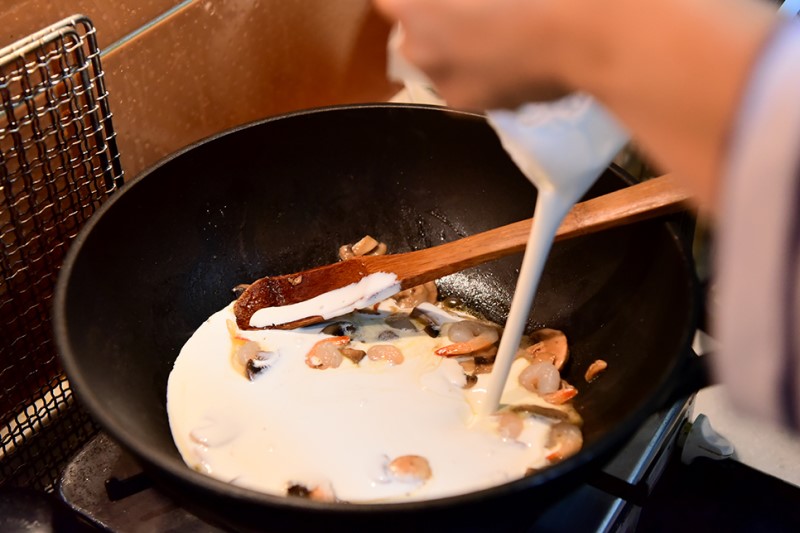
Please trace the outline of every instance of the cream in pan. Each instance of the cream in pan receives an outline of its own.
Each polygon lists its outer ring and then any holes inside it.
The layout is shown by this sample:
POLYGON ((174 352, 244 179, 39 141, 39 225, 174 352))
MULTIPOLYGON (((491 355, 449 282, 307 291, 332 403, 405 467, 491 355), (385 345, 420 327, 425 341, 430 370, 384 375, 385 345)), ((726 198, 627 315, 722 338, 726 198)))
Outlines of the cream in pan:
MULTIPOLYGON (((325 325, 293 330, 237 330, 231 304, 208 319, 183 347, 169 379, 167 408, 174 440, 185 462, 193 468, 224 481, 272 494, 300 493, 314 498, 358 503, 437 498, 478 490, 524 476, 529 470, 546 466, 558 442, 549 442, 552 427, 560 425, 551 417, 510 415, 520 427, 507 431, 504 416, 477 417, 474 413, 485 395, 484 382, 487 374, 477 375, 477 383, 467 389, 467 375, 457 359, 438 355, 434 352, 454 343, 445 334, 452 324, 443 326, 442 335, 432 338, 408 321, 388 327, 386 310, 379 315, 357 313, 338 319, 351 321, 349 349, 370 354, 356 363, 345 356, 337 368, 313 368, 318 361, 307 357, 314 347, 343 337, 320 333, 325 325), (244 343, 258 352, 252 382, 236 347, 244 343), (402 354, 402 361, 372 360, 375 345, 396 347, 402 354)), ((525 359, 515 360, 502 403, 528 406, 522 409, 556 413, 574 421, 577 416, 569 406, 555 407, 520 385, 518 377, 529 365, 525 359)), ((465 318, 426 304, 439 323, 460 321, 465 318)), ((393 308, 389 299, 381 308, 393 308)))

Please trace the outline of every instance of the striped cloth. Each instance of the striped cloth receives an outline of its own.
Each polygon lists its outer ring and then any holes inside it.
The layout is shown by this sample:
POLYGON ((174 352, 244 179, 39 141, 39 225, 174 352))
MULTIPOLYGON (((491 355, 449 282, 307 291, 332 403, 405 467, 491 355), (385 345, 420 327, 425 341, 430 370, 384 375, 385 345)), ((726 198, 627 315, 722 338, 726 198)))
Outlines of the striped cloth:
POLYGON ((726 386, 734 403, 746 411, 800 431, 800 23, 788 20, 772 38, 755 67, 734 128, 722 183, 715 259, 717 296, 712 308, 714 332, 722 344, 715 366, 716 374, 726 386))

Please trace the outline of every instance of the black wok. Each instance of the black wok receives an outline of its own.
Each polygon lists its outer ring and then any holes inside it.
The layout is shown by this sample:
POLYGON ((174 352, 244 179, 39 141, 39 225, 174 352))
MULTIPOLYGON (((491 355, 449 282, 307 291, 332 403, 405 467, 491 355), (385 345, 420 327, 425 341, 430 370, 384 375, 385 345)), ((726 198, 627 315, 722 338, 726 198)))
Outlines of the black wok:
MULTIPOLYGON (((69 379, 80 398, 102 426, 135 455, 164 488, 198 511, 235 527, 281 531, 316 526, 339 530, 368 525, 377 529, 499 527, 517 513, 531 517, 578 483, 587 472, 610 455, 671 394, 690 358, 690 343, 695 327, 695 284, 691 264, 672 225, 659 221, 638 224, 557 244, 552 251, 529 323, 563 329, 571 341, 572 359, 565 377, 582 390, 574 403, 585 419, 585 446, 579 454, 537 475, 472 494, 425 502, 375 505, 325 504, 260 494, 203 476, 184 465, 172 441, 165 409, 167 376, 182 344, 205 319, 232 299, 231 287, 262 276, 287 273, 334 261, 338 245, 371 233, 399 252, 428 246, 530 217, 536 192, 512 164, 481 117, 420 106, 372 105, 316 110, 270 119, 213 137, 172 156, 128 184, 94 216, 76 240, 60 275, 54 307, 56 338, 69 379), (602 378, 587 386, 581 376, 596 357, 610 364, 602 378)), ((459 296, 497 322, 505 320, 520 258, 512 256, 444 279, 439 283, 442 294, 459 296)), ((628 180, 621 170, 611 167, 589 194, 602 194, 625 185, 628 180)))

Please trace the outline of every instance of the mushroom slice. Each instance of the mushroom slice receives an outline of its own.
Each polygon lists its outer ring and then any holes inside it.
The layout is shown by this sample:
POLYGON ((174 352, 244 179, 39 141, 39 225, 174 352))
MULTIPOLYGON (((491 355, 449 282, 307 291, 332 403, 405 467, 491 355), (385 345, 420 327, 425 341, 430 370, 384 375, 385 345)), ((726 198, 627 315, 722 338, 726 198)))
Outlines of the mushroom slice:
POLYGON ((511 440, 516 440, 522 432, 524 428, 524 418, 514 411, 505 410, 496 414, 498 425, 498 432, 501 438, 511 440))
POLYGON ((309 498, 310 496, 311 490, 307 487, 301 484, 295 483, 291 483, 287 488, 287 495, 292 496, 304 498, 309 498))
POLYGON ((250 381, 254 381, 258 377, 266 373, 274 364, 277 361, 279 354, 276 352, 258 351, 256 355, 248 360, 245 366, 245 371, 247 376, 250 381))
POLYGON ((358 328, 354 323, 347 321, 338 321, 327 325, 320 331, 325 334, 335 336, 353 336, 358 328))
POLYGON ((352 246, 352 250, 355 256, 362 256, 372 251, 379 245, 378 241, 369 235, 367 235, 354 244, 352 246))
POLYGON ((236 299, 237 298, 238 299, 241 295, 250 285, 251 284, 242 283, 244 284, 239 284, 234 287, 233 287, 232 291, 236 299))
POLYGON ((438 290, 434 282, 427 282, 425 283, 402 291, 396 294, 392 297, 400 308, 413 308, 424 302, 435 303, 438 297, 438 290))
POLYGON ((403 330, 416 331, 416 327, 411 320, 408 314, 402 313, 392 313, 384 319, 384 322, 391 327, 395 329, 403 330))
POLYGON ((340 353, 351 361, 355 364, 359 364, 362 359, 366 356, 366 351, 347 347, 340 349, 340 353))
POLYGON ((340 260, 344 261, 355 257, 355 253, 353 252, 352 245, 346 244, 340 247, 338 253, 340 260))
POLYGON ((384 330, 379 333, 377 337, 378 340, 383 342, 390 341, 400 338, 398 334, 391 330, 384 330))
POLYGON ((478 381, 478 377, 476 376, 478 375, 465 373, 465 379, 466 377, 465 383, 463 387, 463 389, 469 389, 473 387, 478 381))
POLYGON ((551 362, 560 371, 568 359, 569 353, 567 339, 565 334, 558 330, 547 328, 543 328, 532 333, 529 337, 532 344, 525 350, 524 357, 532 362, 551 362))
POLYGON ((583 422, 580 416, 572 409, 562 409, 547 407, 535 404, 518 404, 510 407, 510 410, 522 415, 542 417, 557 422, 568 422, 577 426, 581 426, 583 422))
POLYGON ((434 317, 434 316, 424 310, 420 306, 416 306, 411 312, 410 317, 419 320, 424 326, 423 330, 429 337, 435 338, 439 336, 441 329, 441 325, 434 317))
POLYGON ((577 453, 581 448, 583 444, 583 438, 581 430, 577 426, 564 422, 560 422, 551 427, 549 438, 546 446, 552 450, 547 456, 547 459, 552 462, 561 461, 577 453))

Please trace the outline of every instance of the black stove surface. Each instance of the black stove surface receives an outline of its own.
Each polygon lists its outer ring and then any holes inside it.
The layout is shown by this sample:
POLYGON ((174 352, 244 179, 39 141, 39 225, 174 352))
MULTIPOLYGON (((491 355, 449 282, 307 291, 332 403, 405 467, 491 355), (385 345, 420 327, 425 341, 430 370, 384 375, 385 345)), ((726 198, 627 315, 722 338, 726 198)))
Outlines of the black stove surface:
MULTIPOLYGON (((631 531, 635 525, 640 509, 674 447, 677 434, 683 426, 691 402, 679 402, 671 408, 651 417, 621 452, 601 470, 595 473, 588 482, 560 501, 532 523, 520 523, 518 530, 539 532, 560 531, 631 531)), ((154 488, 134 460, 107 435, 101 433, 82 449, 64 471, 59 487, 59 495, 71 508, 97 527, 109 531, 131 532, 148 531, 195 532, 215 532, 221 530, 185 510, 154 488)))

